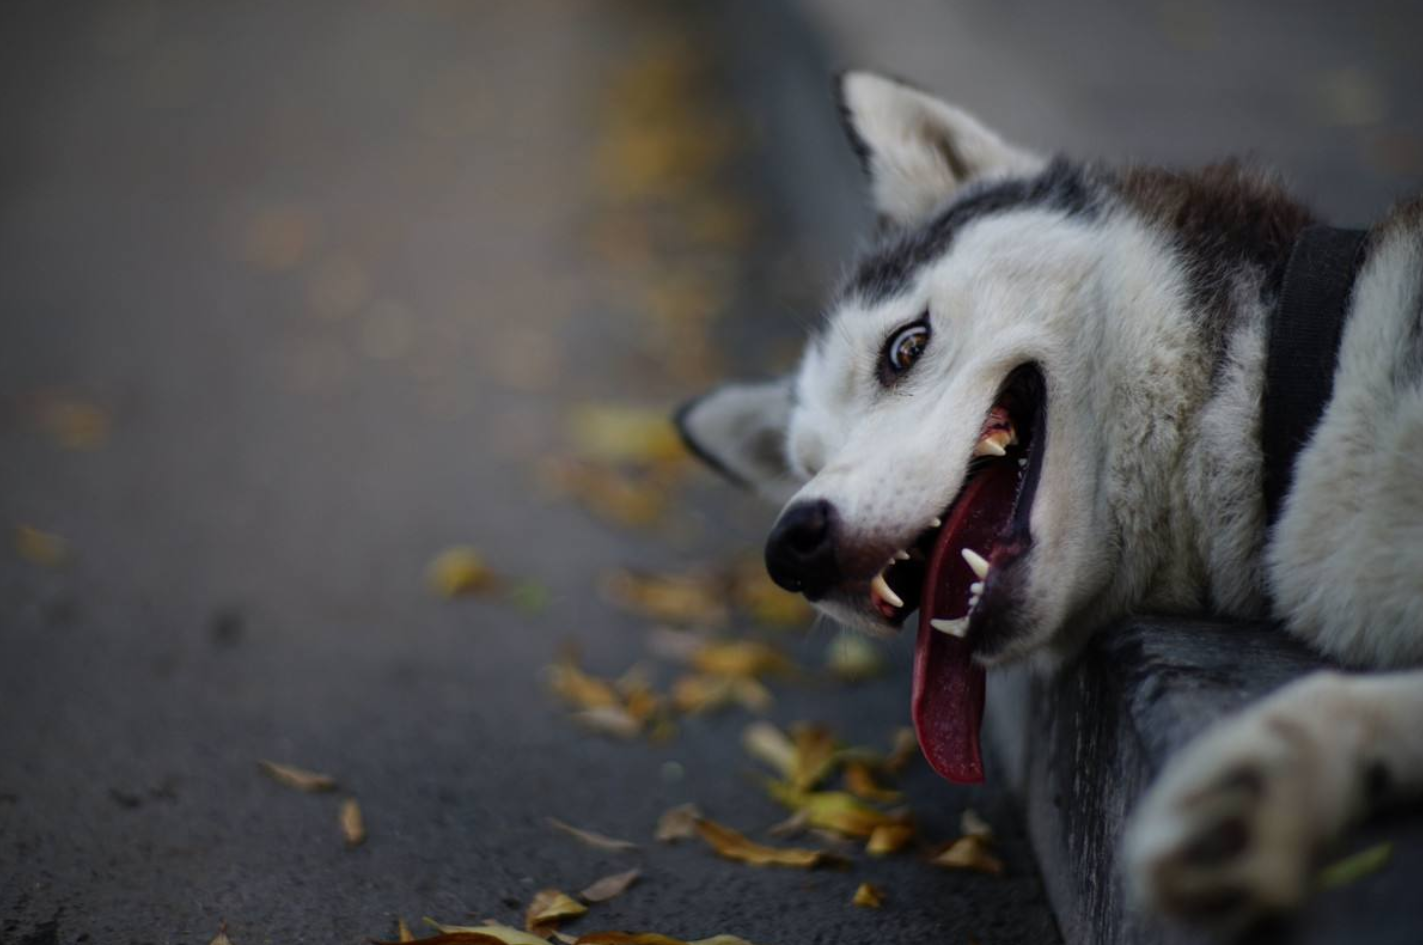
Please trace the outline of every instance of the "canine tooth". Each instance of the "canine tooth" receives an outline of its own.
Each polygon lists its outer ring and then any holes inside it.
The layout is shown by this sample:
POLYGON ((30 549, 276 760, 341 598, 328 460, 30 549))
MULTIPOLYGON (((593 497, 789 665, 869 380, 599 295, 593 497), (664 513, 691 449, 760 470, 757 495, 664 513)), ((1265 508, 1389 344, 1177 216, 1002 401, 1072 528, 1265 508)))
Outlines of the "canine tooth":
POLYGON ((961 553, 963 558, 977 576, 981 579, 986 578, 990 570, 990 566, 989 562, 976 552, 969 548, 964 548, 961 553))
POLYGON ((872 591, 884 600, 898 608, 904 607, 904 601, 890 588, 881 571, 871 582, 872 591))
POLYGON ((984 437, 978 441, 973 452, 974 457, 992 456, 997 457, 1001 457, 1006 456, 1006 450, 994 439, 990 437, 984 437))
POLYGON ((970 585, 970 592, 974 595, 981 595, 984 588, 984 582, 981 581, 975 582, 970 585))
POLYGON ((968 628, 969 621, 966 617, 951 620, 936 618, 930 620, 930 626, 936 630, 957 638, 965 638, 968 628))
POLYGON ((897 561, 906 561, 910 559, 910 556, 908 552, 903 550, 899 550, 894 553, 894 559, 897 561))

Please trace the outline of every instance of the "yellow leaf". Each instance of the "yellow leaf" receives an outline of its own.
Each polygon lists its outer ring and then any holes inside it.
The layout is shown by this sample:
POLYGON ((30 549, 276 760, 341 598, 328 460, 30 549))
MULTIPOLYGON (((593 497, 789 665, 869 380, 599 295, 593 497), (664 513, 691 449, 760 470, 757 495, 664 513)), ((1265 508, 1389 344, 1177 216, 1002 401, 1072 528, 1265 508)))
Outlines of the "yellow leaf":
POLYGON ((901 792, 883 788, 876 783, 868 765, 861 762, 853 762, 846 765, 844 775, 845 788, 856 796, 868 801, 887 804, 899 803, 903 796, 901 792))
POLYGON ((576 450, 582 457, 612 463, 634 463, 650 465, 677 463, 687 459, 686 450, 671 418, 671 412, 665 409, 619 406, 603 404, 583 404, 574 408, 569 417, 569 431, 576 450))
POLYGON ((861 883, 854 893, 852 904, 859 907, 879 909, 882 905, 884 897, 883 891, 871 883, 861 883))
POLYGON ((566 652, 559 662, 548 667, 547 676, 550 687, 562 698, 571 705, 578 708, 589 709, 621 705, 622 699, 616 687, 608 681, 587 673, 578 666, 575 658, 571 652, 566 652))
POLYGON ((363 816, 358 803, 354 798, 349 798, 342 802, 339 814, 340 825, 347 844, 352 847, 360 845, 366 839, 366 833, 363 816))
POLYGON ((823 851, 799 848, 776 848, 756 843, 737 831, 706 819, 697 820, 696 828, 701 837, 720 855, 726 858, 758 866, 781 866, 801 868, 813 868, 823 865, 839 863, 841 859, 823 851))
POLYGON ((637 844, 630 841, 612 837, 596 832, 576 827, 556 818, 550 817, 545 820, 550 826, 573 837, 588 846, 598 849, 615 852, 637 850, 637 844))
POLYGON ((640 878, 642 872, 636 868, 624 872, 613 874, 603 877, 591 884, 579 893, 581 898, 591 903, 603 902, 619 896, 640 878))
POLYGON ((217 935, 211 940, 210 945, 233 945, 226 933, 226 924, 223 923, 217 935))
POLYGON ((723 708, 735 700, 736 694, 733 677, 702 675, 687 675, 674 680, 670 694, 673 707, 679 712, 686 714, 703 714, 723 708))
POLYGON ((932 865, 950 868, 971 870, 1000 876, 1004 870, 1003 863, 989 852, 987 841, 981 837, 971 835, 962 837, 951 844, 931 860, 932 865))
POLYGON ((260 760, 258 764, 260 770, 279 783, 303 792, 316 793, 334 791, 337 786, 336 781, 328 775, 289 765, 285 765, 267 760, 260 760))
POLYGON ((548 945, 547 938, 500 924, 494 923, 478 926, 445 925, 426 917, 423 922, 443 933, 451 935, 464 934, 487 937, 489 942, 504 945, 548 945))
POLYGON ((857 682, 880 675, 884 669, 884 660, 878 646, 863 634, 849 630, 841 630, 828 644, 826 652, 826 665, 832 675, 846 682, 857 682))
POLYGON ((881 824, 874 828, 866 845, 866 852, 873 856, 882 856, 897 852, 902 849, 913 839, 915 831, 912 825, 905 823, 881 824))
POLYGON ((427 580, 431 588, 442 597, 452 598, 491 590, 498 583, 495 575, 488 567, 481 555, 469 546, 454 546, 441 552, 432 560, 427 569, 427 580))
POLYGON ((68 550, 66 542, 58 536, 27 525, 19 525, 15 532, 15 547, 19 554, 28 561, 46 567, 58 567, 68 559, 68 550))
POLYGON ((891 751, 889 756, 884 763, 884 768, 886 772, 893 774, 899 773, 915 758, 920 754, 917 737, 912 728, 905 727, 896 730, 893 738, 891 751))
POLYGON ((660 842, 674 842, 696 836, 696 825, 701 816, 701 812, 695 804, 687 803, 669 809, 660 817, 653 837, 660 842))
POLYGON ((759 678, 766 675, 789 673, 793 667, 790 661, 776 649, 762 642, 750 640, 728 640, 708 643, 700 647, 692 654, 691 663, 696 670, 706 674, 750 678, 759 678))
POLYGON ((397 930, 398 942, 402 943, 415 941, 415 937, 402 917, 397 919, 397 930))
POLYGON ((743 731, 742 744, 748 754, 772 768, 784 778, 790 778, 795 770, 797 753, 794 743, 774 724, 764 721, 750 723, 743 731))
POLYGON ((869 837, 878 826, 903 822, 898 818, 892 817, 865 804, 849 793, 840 791, 802 792, 782 782, 768 782, 768 789, 774 798, 791 810, 805 812, 810 826, 827 829, 843 835, 855 837, 869 837))
POLYGON ((530 932, 547 935, 558 922, 582 915, 588 911, 586 906, 557 889, 545 889, 537 892, 527 908, 525 916, 525 926, 530 932))
POLYGON ((805 723, 798 723, 792 727, 792 739, 796 749, 796 762, 790 779, 793 786, 798 790, 809 790, 830 774, 838 760, 835 742, 828 729, 824 726, 805 723))
POLYGON ((643 723, 622 706, 601 706, 573 713, 572 718, 575 722, 593 732, 622 739, 631 739, 637 737, 643 729, 643 723))
POLYGON ((652 619, 679 625, 720 626, 727 622, 728 614, 722 590, 712 577, 698 574, 666 575, 620 570, 607 574, 602 583, 603 592, 613 604, 652 619))

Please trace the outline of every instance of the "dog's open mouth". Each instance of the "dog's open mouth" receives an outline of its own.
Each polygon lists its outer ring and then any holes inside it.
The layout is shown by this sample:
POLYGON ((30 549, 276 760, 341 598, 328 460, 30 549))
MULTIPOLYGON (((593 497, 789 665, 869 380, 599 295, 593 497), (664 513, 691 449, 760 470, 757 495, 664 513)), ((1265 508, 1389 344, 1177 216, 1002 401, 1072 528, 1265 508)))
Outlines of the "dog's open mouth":
POLYGON ((984 670, 970 659, 976 645, 1011 621, 1021 588, 1021 575, 1013 572, 1031 548, 1030 514, 1045 449, 1045 385, 1040 369, 1030 363, 1011 372, 983 425, 965 483, 946 511, 870 583, 871 603, 886 619, 897 623, 917 607, 920 613, 913 684, 912 713, 919 742, 932 767, 944 777, 961 783, 983 780, 979 735, 984 699, 984 670))

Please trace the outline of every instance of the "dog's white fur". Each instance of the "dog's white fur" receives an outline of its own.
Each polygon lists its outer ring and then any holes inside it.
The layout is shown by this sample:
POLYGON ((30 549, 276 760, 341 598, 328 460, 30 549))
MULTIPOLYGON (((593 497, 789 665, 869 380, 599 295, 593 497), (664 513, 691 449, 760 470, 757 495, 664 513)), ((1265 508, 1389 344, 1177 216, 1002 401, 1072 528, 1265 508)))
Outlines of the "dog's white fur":
MULTIPOLYGON (((1238 273, 1231 300, 1233 316, 1218 369, 1206 352, 1186 263, 1170 232, 1125 201, 1108 199, 1090 219, 1045 206, 1011 208, 967 222, 946 251, 918 268, 903 289, 873 302, 849 292, 804 355, 792 387, 732 385, 698 402, 682 419, 689 438, 741 476, 784 498, 786 481, 800 483, 794 499, 826 499, 838 510, 847 541, 873 563, 908 545, 960 490, 982 421, 1009 370, 1028 361, 1040 365, 1048 390, 1046 455, 1031 515, 1032 542, 1024 601, 1027 630, 984 661, 1030 657, 1051 666, 1078 648, 1089 633, 1134 609, 1265 617, 1270 599, 1291 632, 1347 665, 1378 668, 1423 664, 1423 384, 1415 335, 1423 285, 1423 213, 1405 214, 1377 229, 1357 281, 1328 411, 1304 451, 1278 527, 1268 535, 1262 498, 1261 409, 1268 312, 1257 281, 1238 273), (875 376, 885 337, 927 311, 933 332, 929 348, 903 381, 887 391, 875 376), (767 417, 785 418, 783 463, 747 459, 747 444, 724 431, 764 427, 767 417)), ((1367 809, 1366 777, 1382 771, 1395 791, 1423 791, 1423 672, 1371 678, 1325 674, 1287 688, 1205 737, 1171 764, 1138 812, 1126 845, 1127 870, 1144 902, 1187 913, 1213 890, 1244 889, 1241 913, 1295 903, 1305 892, 1308 855, 1367 809), (1242 822, 1251 841, 1239 855, 1202 865, 1199 843, 1226 820, 1242 822)), ((1005 143, 968 114, 890 79, 855 72, 842 79, 848 122, 863 145, 877 210, 894 226, 913 229, 983 182, 1039 173, 1043 159, 1005 143)), ((876 633, 888 626, 864 600, 870 571, 847 574, 843 591, 817 603, 832 616, 876 633)))

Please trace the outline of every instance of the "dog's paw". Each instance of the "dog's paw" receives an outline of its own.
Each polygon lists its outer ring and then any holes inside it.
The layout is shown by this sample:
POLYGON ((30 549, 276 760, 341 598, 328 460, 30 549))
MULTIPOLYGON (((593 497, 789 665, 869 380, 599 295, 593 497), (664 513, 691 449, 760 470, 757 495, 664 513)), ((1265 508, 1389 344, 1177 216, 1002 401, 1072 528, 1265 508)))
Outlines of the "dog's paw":
POLYGON ((1334 681, 1321 675, 1298 683, 1202 736, 1172 761, 1136 809, 1127 830, 1124 852, 1125 878, 1138 903, 1157 912, 1224 929, 1239 929, 1265 913, 1287 910, 1299 903, 1307 891, 1315 852, 1339 827, 1342 814, 1338 765, 1331 766, 1325 739, 1328 733, 1315 723, 1321 699, 1334 681))

